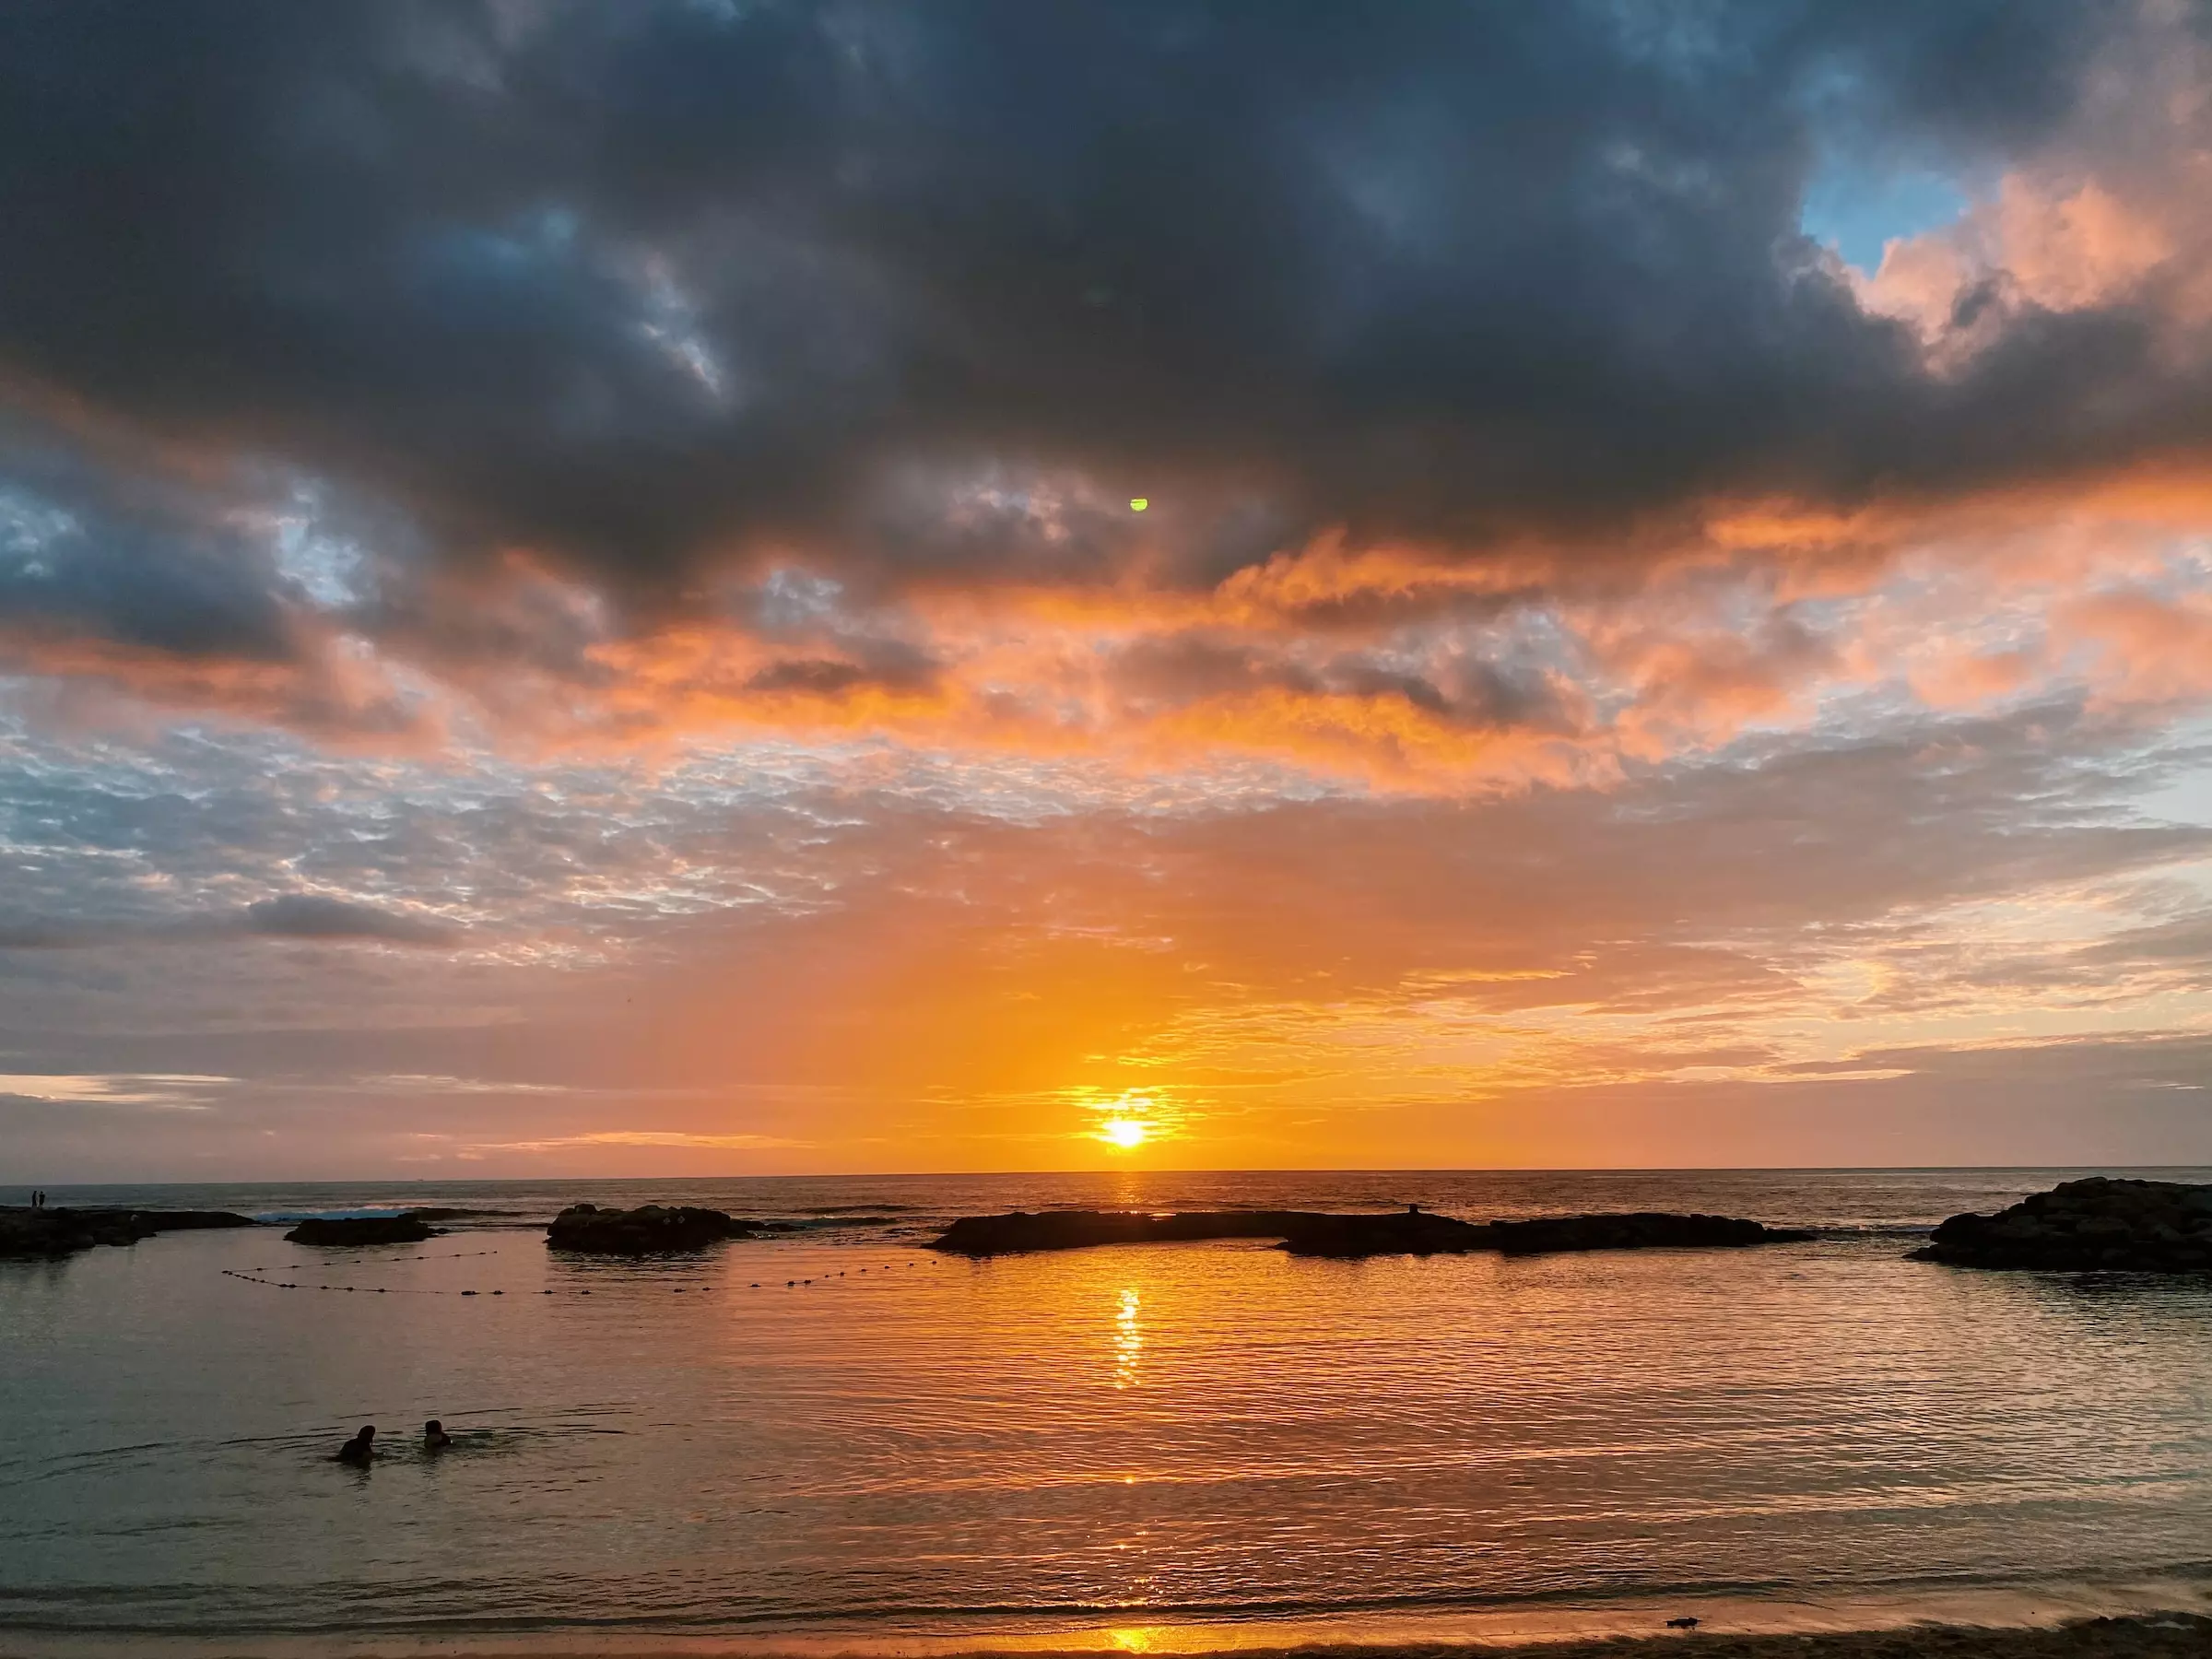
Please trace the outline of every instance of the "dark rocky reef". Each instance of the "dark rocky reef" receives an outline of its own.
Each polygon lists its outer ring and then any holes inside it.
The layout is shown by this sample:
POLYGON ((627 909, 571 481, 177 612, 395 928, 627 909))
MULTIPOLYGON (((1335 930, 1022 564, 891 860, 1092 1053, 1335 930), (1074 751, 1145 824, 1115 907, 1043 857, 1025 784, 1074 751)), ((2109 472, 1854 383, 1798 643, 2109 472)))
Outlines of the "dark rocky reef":
POLYGON ((1951 1217, 1936 1229, 1927 1246, 1911 1253, 1912 1259, 1968 1267, 2060 1271, 2112 1270, 2168 1273, 2212 1270, 2212 1185, 2096 1177, 2066 1182, 1989 1216, 1970 1213, 1951 1217))
POLYGON ((1414 1209, 1379 1214, 1296 1214, 1281 1247, 1296 1255, 1355 1258, 1383 1254, 1462 1253, 1498 1248, 1496 1223, 1481 1225, 1414 1209))
POLYGON ((1551 1218, 1490 1224, 1497 1248, 1508 1255, 1611 1250, 1742 1248, 1766 1244, 1811 1241, 1818 1236, 1807 1230, 1771 1228, 1753 1220, 1709 1215, 1641 1212, 1551 1218))
POLYGON ((1091 1245, 1241 1238, 1279 1240, 1291 1254, 1342 1258, 1497 1251, 1511 1254, 1611 1249, 1730 1247, 1808 1240, 1812 1234, 1765 1228, 1757 1222, 1719 1217, 1650 1214, 1587 1216, 1476 1224, 1414 1209, 1381 1214, 1348 1215, 1290 1211, 1195 1212, 1169 1215, 1078 1210, 964 1218, 953 1222, 929 1248, 971 1256, 1078 1248, 1091 1245))
POLYGON ((753 1237, 759 1230, 720 1210, 688 1206, 666 1207, 650 1204, 631 1210, 604 1209, 590 1204, 579 1204, 563 1210, 547 1228, 547 1244, 551 1249, 605 1254, 641 1255, 694 1251, 723 1241, 753 1237))
POLYGON ((131 1213, 153 1233, 186 1230, 224 1230, 260 1226, 251 1218, 224 1211, 139 1211, 131 1213))
POLYGON ((56 1257, 102 1244, 126 1245, 164 1231, 255 1226, 250 1218, 221 1211, 147 1211, 19 1206, 0 1208, 0 1256, 56 1257))
POLYGON ((352 1246, 418 1242, 443 1235, 445 1230, 434 1228, 415 1214, 383 1218, 313 1218, 303 1220, 284 1235, 287 1241, 317 1246, 352 1246))
POLYGON ((1139 1212, 1069 1210, 960 1218, 926 1247, 949 1253, 975 1256, 1079 1248, 1095 1245, 1228 1239, 1282 1239, 1301 1223, 1331 1219, 1307 1213, 1286 1211, 1227 1211, 1156 1215, 1139 1212))
POLYGON ((1679 1215, 1653 1212, 1583 1215, 1471 1224, 1418 1211, 1379 1215, 1314 1216, 1288 1234, 1283 1248, 1296 1254, 1346 1257, 1409 1253, 1448 1253, 1488 1250, 1509 1255, 1664 1248, 1738 1248, 1769 1243, 1807 1241, 1816 1236, 1810 1232, 1768 1228, 1756 1221, 1707 1215, 1679 1215))

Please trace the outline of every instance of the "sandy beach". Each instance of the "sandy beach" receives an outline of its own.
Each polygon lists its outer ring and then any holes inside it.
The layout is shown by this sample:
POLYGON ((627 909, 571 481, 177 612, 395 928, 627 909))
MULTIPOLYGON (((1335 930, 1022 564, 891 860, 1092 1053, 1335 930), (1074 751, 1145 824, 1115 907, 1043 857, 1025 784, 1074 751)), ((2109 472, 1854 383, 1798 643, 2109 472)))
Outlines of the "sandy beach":
POLYGON ((1057 1630, 957 1628, 869 1634, 848 1626, 812 1632, 656 1632, 610 1630, 216 1635, 63 1631, 0 1633, 0 1659, 105 1659, 125 1651, 135 1659, 989 1659, 1014 1655, 1084 1659, 1208 1655, 1215 1659, 2166 1659, 2212 1654, 2212 1582, 2192 1574, 2005 1585, 1904 1586, 1824 1598, 1791 1595, 1635 1597, 1421 1616, 1070 1625, 1057 1630), (1667 1619, 1695 1618, 1690 1630, 1668 1629, 1667 1619))
POLYGON ((1922 1625, 1884 1630, 1802 1634, 1711 1635, 1696 1632, 1663 1638, 1618 1638, 1597 1641, 1499 1648, 1408 1647, 1288 1651, 1341 1654, 1346 1659, 1442 1659, 1454 1654, 1497 1659, 1540 1655, 1545 1659, 1630 1659, 1679 1642, 1700 1659, 2162 1659, 2212 1653, 2212 1616, 2179 1612, 2159 1616, 2080 1620, 2043 1629, 1999 1629, 1922 1625))
MULTIPOLYGON (((2140 1616, 2076 1619, 2051 1626, 2014 1628, 1924 1624, 1857 1631, 1711 1633, 1702 1630, 1585 1641, 1523 1643, 1326 1643, 1238 1649, 1251 1659, 1657 1659, 1678 1648, 1687 1659, 2193 1659, 2212 1653, 2212 1615, 2179 1610, 2140 1616)), ((771 1645, 735 1647, 713 1639, 638 1645, 583 1641, 572 1646, 546 1645, 542 1638, 515 1646, 441 1640, 422 1645, 378 1643, 362 1648, 344 1640, 269 1647, 259 1643, 131 1641, 122 1649, 110 1638, 93 1642, 0 1641, 0 1659, 84 1659, 92 1654, 189 1653, 196 1659, 577 1659, 585 1654, 620 1654, 622 1659, 704 1659, 712 1654, 743 1654, 755 1659, 792 1649, 771 1645)), ((1126 1659, 1131 1653, 1187 1652, 1191 1649, 1118 1645, 1063 1650, 1072 1659, 1126 1659)), ((971 1648, 953 1659, 985 1659, 1008 1648, 971 1648)), ((858 1651, 871 1654, 907 1650, 872 1646, 858 1651)))

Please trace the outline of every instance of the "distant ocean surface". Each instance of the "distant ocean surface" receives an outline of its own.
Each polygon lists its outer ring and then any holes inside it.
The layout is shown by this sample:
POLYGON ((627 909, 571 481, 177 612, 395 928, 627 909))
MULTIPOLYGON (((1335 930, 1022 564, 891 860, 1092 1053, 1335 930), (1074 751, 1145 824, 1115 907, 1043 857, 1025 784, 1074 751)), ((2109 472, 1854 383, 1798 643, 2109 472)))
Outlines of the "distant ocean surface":
POLYGON ((1439 1611, 1664 1593, 1846 1594, 1904 1585, 2212 1571, 2212 1282, 1969 1273, 1905 1261, 1914 1230, 2085 1171, 1102 1175, 56 1189, 54 1203, 229 1208, 266 1217, 431 1204, 495 1210, 424 1246, 319 1253, 263 1230, 173 1234, 51 1264, 0 1263, 0 1631, 453 1635, 524 1631, 897 1635, 1439 1611), (1372 1208, 1413 1203, 1472 1219, 1606 1209, 1705 1210, 1825 1230, 1819 1242, 1735 1252, 1321 1261, 1244 1241, 1104 1249, 968 1263, 918 1248, 951 1216, 1062 1205, 1372 1208), (575 1200, 701 1204, 808 1226, 791 1237, 646 1264, 552 1257, 539 1230, 555 1208, 575 1200), (386 1452, 368 1472, 330 1461, 344 1434, 373 1421, 386 1452), (459 1436, 441 1457, 418 1450, 429 1417, 459 1436))

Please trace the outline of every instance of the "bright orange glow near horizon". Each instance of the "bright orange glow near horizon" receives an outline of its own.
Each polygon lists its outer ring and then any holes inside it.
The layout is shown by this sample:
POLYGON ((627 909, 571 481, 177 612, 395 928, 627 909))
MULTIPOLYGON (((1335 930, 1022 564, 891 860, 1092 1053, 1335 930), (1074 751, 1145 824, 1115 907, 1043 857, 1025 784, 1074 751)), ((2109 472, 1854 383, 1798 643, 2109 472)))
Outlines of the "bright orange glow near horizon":
POLYGON ((1102 1123, 1096 1133, 1099 1139, 1118 1149, 1130 1150, 1144 1145, 1151 1136, 1151 1127, 1142 1120, 1116 1116, 1102 1123))

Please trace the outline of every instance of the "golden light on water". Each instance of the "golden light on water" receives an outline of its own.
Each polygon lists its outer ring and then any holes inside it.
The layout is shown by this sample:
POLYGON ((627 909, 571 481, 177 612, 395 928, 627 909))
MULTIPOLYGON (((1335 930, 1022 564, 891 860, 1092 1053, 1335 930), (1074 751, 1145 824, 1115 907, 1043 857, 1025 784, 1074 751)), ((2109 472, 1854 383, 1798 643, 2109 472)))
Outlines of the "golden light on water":
POLYGON ((1132 1149, 1144 1144, 1151 1135, 1150 1126, 1141 1120, 1124 1117, 1113 1117, 1103 1121, 1097 1132, 1098 1138, 1117 1148, 1132 1149))
POLYGON ((1141 1324, 1142 1300, 1139 1290, 1132 1287, 1123 1289, 1120 1295, 1113 1338, 1115 1360, 1114 1388, 1124 1390, 1139 1384, 1139 1365, 1145 1342, 1141 1324))

